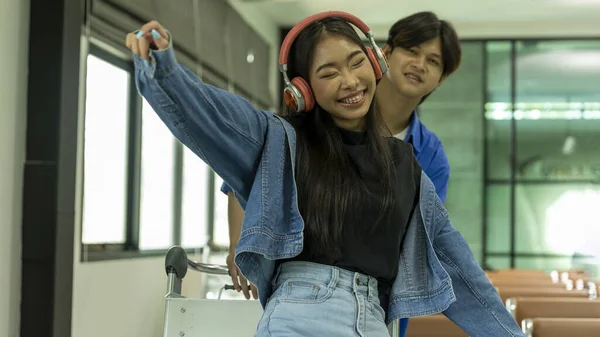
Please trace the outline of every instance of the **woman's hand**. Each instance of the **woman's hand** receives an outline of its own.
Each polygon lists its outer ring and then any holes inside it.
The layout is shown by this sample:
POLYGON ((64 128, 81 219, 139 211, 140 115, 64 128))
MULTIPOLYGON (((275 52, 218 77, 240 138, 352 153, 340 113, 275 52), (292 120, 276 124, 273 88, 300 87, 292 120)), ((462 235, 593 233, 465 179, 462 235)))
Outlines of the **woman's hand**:
POLYGON ((135 33, 129 33, 126 38, 126 45, 134 54, 138 55, 149 64, 149 49, 158 50, 163 50, 169 48, 169 36, 165 29, 156 21, 150 21, 141 27, 139 31, 135 33))

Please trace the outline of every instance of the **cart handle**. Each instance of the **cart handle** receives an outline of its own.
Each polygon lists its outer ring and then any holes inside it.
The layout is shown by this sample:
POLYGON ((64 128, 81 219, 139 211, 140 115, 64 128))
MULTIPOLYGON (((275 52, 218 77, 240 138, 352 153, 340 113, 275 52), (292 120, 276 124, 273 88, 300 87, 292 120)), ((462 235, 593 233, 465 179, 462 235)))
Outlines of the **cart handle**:
POLYGON ((196 271, 216 275, 229 275, 229 268, 225 265, 212 264, 208 264, 190 260, 188 258, 187 263, 188 267, 196 271))
POLYGON ((181 246, 172 246, 167 252, 165 260, 165 268, 167 275, 171 274, 175 274, 178 279, 183 279, 187 272, 188 268, 200 272, 215 275, 229 275, 229 270, 226 265, 210 264, 189 260, 185 251, 181 246))

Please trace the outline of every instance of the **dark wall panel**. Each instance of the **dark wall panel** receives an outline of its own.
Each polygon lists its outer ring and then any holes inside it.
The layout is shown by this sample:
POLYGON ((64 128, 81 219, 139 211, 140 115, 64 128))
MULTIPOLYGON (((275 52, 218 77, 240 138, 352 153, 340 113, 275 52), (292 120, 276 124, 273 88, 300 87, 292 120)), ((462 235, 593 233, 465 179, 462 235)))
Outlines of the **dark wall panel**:
POLYGON ((227 50, 225 37, 227 16, 229 12, 229 7, 226 1, 214 0, 197 0, 199 7, 197 16, 199 21, 197 24, 200 30, 200 47, 197 54, 218 73, 227 78, 229 74, 227 62, 227 50))
POLYGON ((162 23, 174 35, 174 46, 179 61, 194 71, 208 73, 207 78, 219 78, 218 83, 210 83, 222 87, 221 84, 230 82, 249 99, 267 106, 271 106, 271 98, 269 93, 270 47, 242 18, 225 0, 192 0, 180 1, 158 0, 93 0, 91 26, 93 36, 126 54, 130 53, 124 46, 124 40, 127 33, 137 29, 146 22, 155 19, 162 23), (255 54, 255 60, 252 64, 246 60, 249 53, 255 54))
POLYGON ((37 336, 66 337, 71 336, 72 297, 75 203, 75 189, 80 59, 80 45, 84 16, 84 2, 77 0, 60 0, 51 2, 43 0, 32 0, 30 4, 30 28, 28 70, 27 145, 23 187, 22 226, 21 314, 20 337, 37 336))

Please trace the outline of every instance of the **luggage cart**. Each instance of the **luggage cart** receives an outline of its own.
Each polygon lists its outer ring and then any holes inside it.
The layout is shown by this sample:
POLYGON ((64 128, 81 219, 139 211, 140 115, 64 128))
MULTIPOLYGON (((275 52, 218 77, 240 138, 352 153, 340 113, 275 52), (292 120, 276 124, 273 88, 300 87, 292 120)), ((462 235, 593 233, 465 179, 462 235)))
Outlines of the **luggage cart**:
MULTIPOLYGON (((165 316, 163 337, 254 337, 258 323, 262 315, 263 310, 258 300, 220 300, 223 290, 234 289, 232 285, 226 285, 220 289, 217 300, 210 299, 188 298, 181 295, 182 283, 188 269, 212 275, 219 275, 228 276, 228 267, 224 265, 219 265, 200 263, 188 259, 184 249, 179 246, 174 246, 166 253, 165 266, 168 279, 167 292, 165 299, 165 316)), ((389 327, 390 337, 398 337, 398 322, 396 319, 389 327)))

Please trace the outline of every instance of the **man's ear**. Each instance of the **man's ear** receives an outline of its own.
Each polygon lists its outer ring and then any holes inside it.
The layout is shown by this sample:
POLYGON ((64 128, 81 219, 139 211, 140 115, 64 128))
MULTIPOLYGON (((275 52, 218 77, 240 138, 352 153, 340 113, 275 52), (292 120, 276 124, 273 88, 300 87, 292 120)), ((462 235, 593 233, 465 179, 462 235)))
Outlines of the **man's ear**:
POLYGON ((389 59, 389 57, 391 53, 393 48, 389 45, 386 43, 381 49, 382 53, 389 59))
POLYGON ((436 88, 439 88, 445 80, 448 77, 445 75, 441 77, 437 85, 436 84, 436 88))

